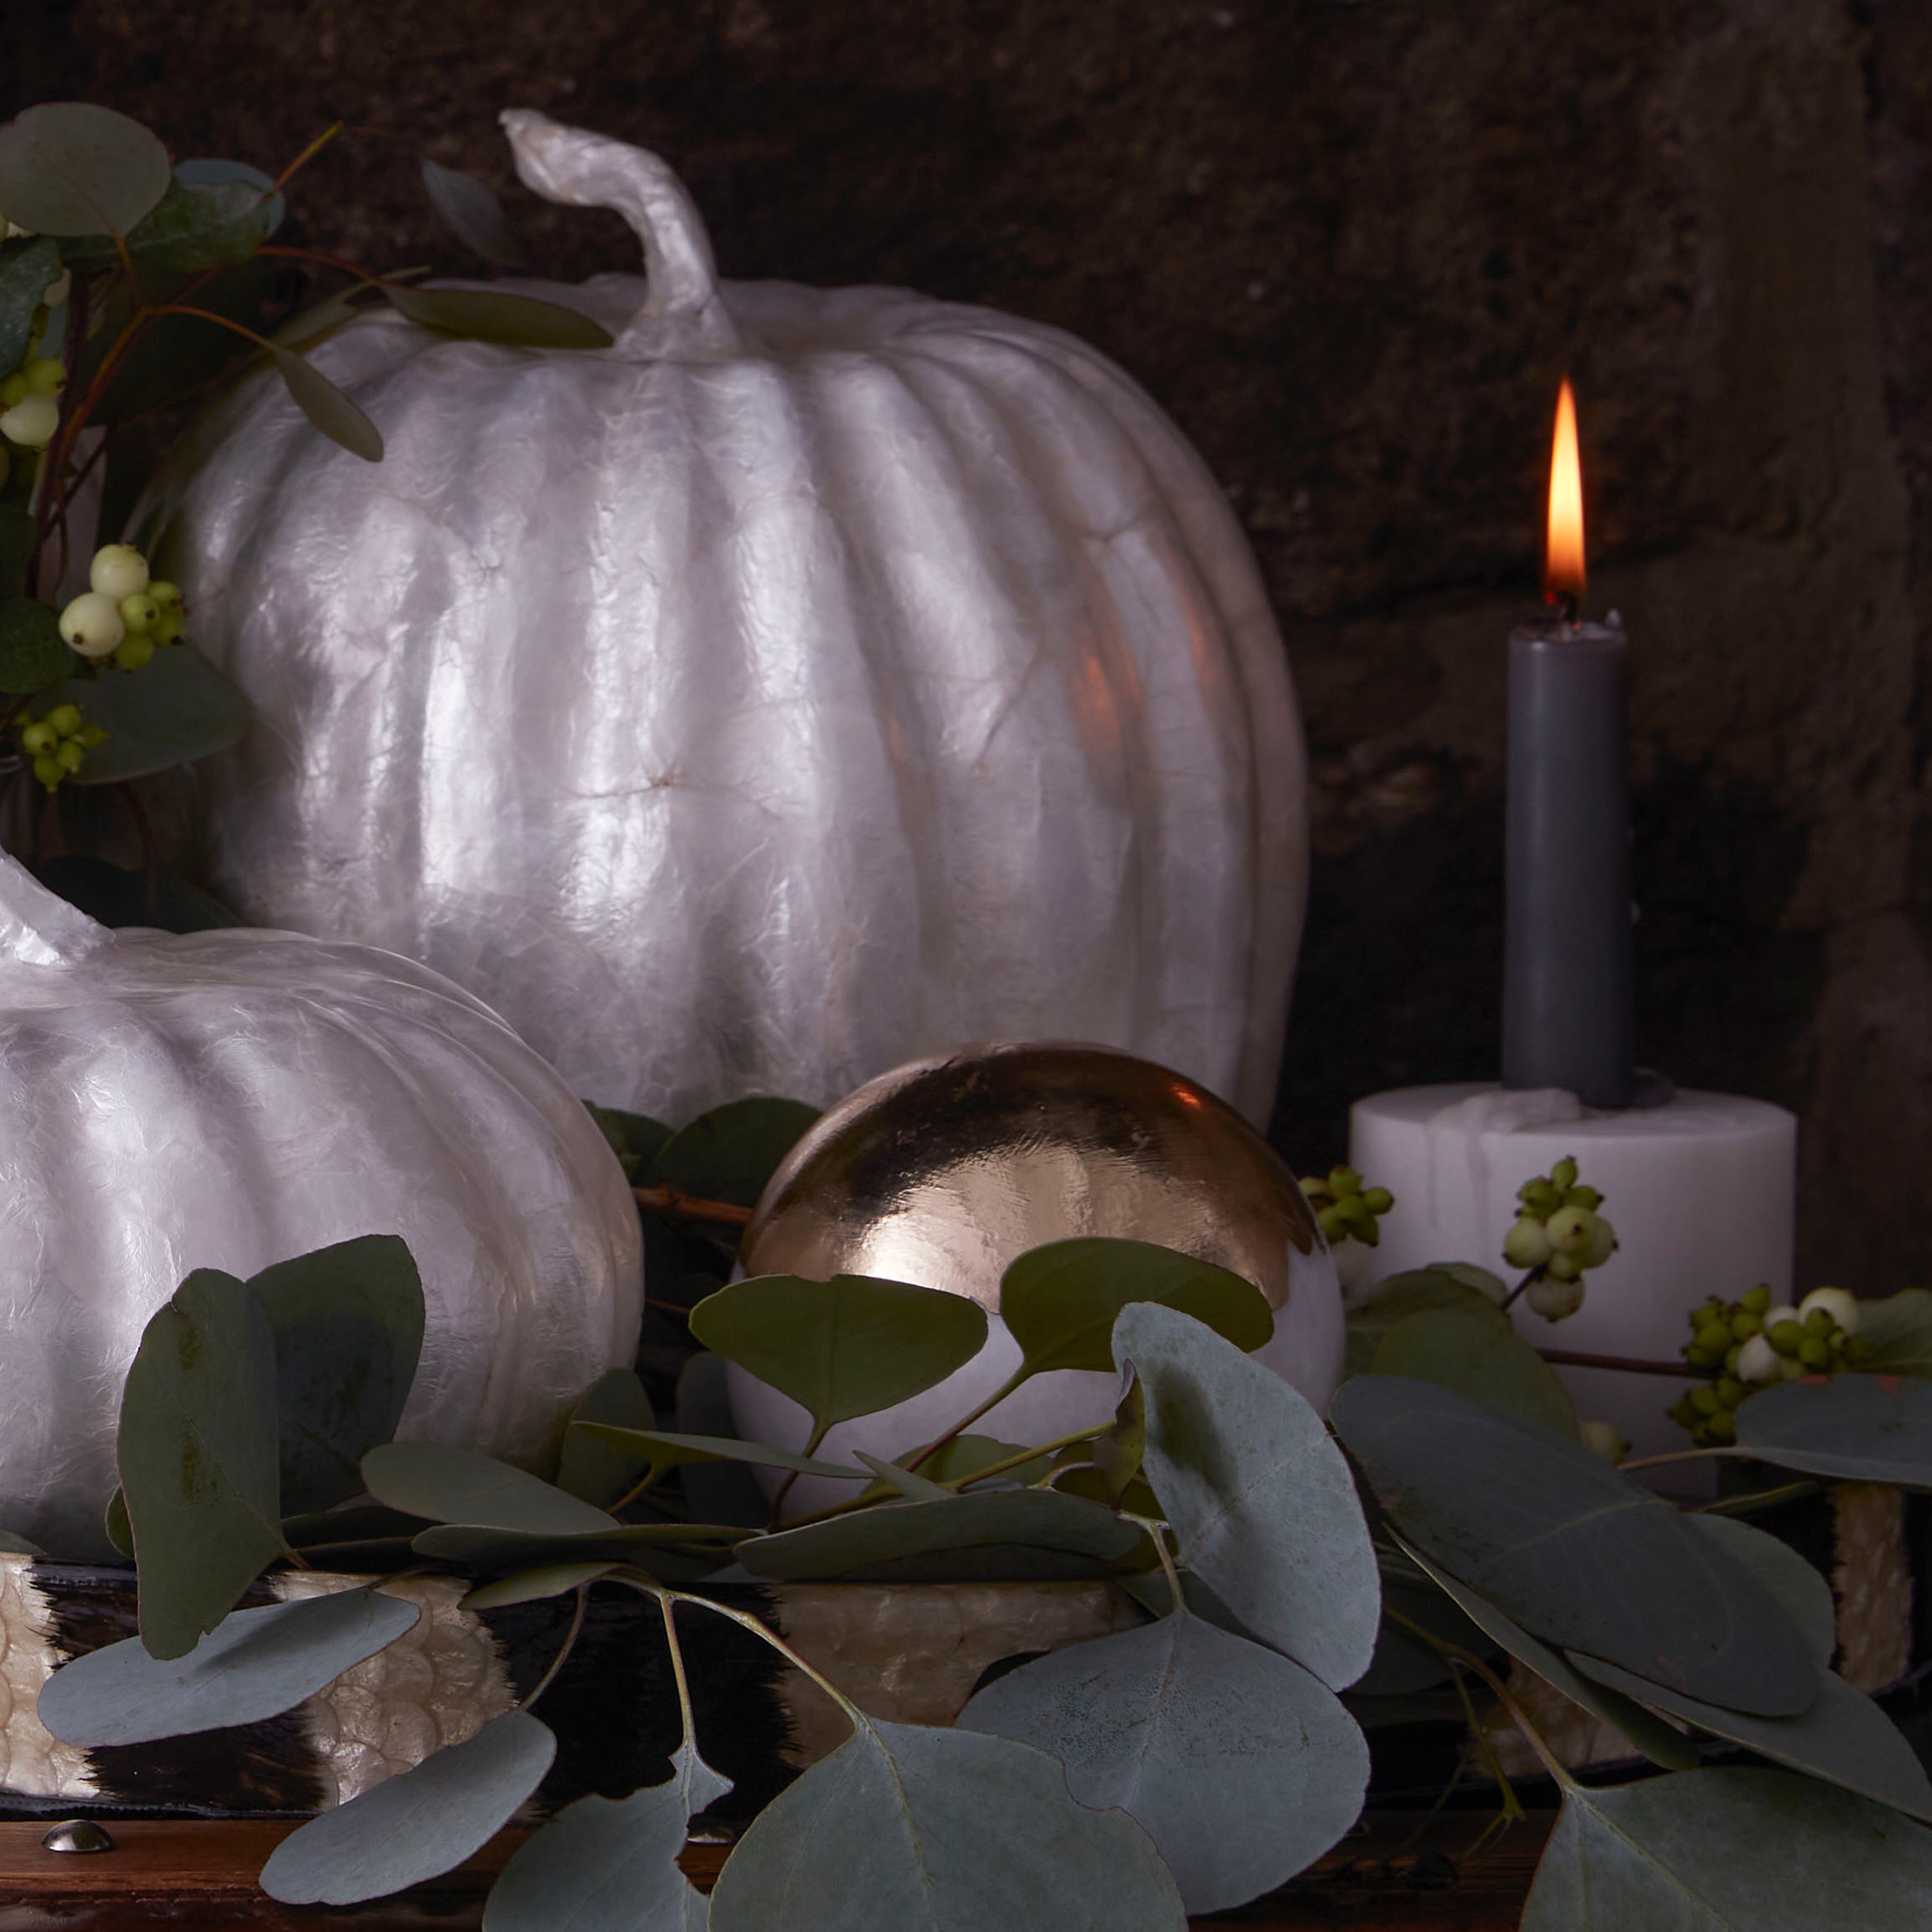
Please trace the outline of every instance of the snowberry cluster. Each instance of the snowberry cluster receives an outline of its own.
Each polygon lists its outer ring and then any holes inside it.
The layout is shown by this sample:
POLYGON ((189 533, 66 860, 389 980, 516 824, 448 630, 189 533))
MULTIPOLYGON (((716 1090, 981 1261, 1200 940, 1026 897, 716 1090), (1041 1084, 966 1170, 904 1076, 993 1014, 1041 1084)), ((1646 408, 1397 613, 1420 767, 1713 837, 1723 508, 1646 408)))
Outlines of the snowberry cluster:
POLYGON ((182 635, 184 621, 181 592, 171 583, 151 580, 146 558, 130 545, 116 544, 98 550, 89 567, 90 589, 69 602, 59 618, 62 635, 78 654, 92 660, 109 658, 123 671, 139 670, 149 662, 157 646, 176 643, 182 635))
POLYGON ((1856 1299, 1844 1289, 1827 1287, 1814 1290, 1796 1306, 1772 1306, 1769 1286, 1760 1284, 1733 1304, 1713 1297, 1689 1313, 1692 1336, 1682 1351, 1688 1365, 1713 1378, 1678 1400, 1669 1413, 1701 1445, 1730 1443, 1736 1439, 1735 1412, 1753 1395, 1782 1381, 1860 1366, 1871 1358, 1870 1344, 1858 1336, 1859 1310, 1856 1299))
MULTIPOLYGON (((38 452, 52 441, 60 422, 58 395, 68 378, 65 364, 56 358, 32 352, 26 360, 0 384, 0 482, 4 481, 8 466, 7 446, 38 452)), ((46 332, 52 313, 50 306, 65 301, 70 278, 65 272, 47 290, 31 319, 29 344, 36 344, 46 332)))
POLYGON ((1604 1198, 1598 1190, 1580 1182, 1578 1162, 1572 1156, 1556 1162, 1548 1175, 1532 1178, 1518 1190, 1519 1216, 1504 1239, 1502 1253, 1511 1266, 1529 1271, 1522 1289, 1534 1312, 1553 1322, 1575 1313, 1584 1300, 1583 1274, 1608 1262, 1618 1245, 1613 1226, 1598 1211, 1604 1198))
POLYGON ((1372 1248, 1379 1240, 1378 1218, 1389 1212, 1395 1204, 1394 1197, 1386 1187, 1365 1186, 1361 1174, 1350 1167, 1338 1165, 1325 1176, 1302 1177, 1299 1184, 1316 1214, 1324 1237, 1333 1247, 1352 1239, 1372 1248))
POLYGON ((34 776, 50 792, 80 768, 86 752, 104 740, 107 734, 101 728, 85 723, 80 706, 68 701, 53 706, 43 719, 27 721, 20 731, 22 751, 32 760, 34 776))

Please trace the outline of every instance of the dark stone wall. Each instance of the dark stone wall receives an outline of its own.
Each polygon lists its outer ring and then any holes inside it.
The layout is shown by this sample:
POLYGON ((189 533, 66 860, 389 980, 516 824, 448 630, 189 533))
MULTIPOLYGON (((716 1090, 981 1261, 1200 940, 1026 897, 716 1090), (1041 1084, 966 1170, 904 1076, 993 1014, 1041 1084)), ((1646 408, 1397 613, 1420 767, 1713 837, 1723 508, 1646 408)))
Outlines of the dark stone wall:
POLYGON ((1384 1084, 1490 1074, 1497 1052, 1504 635, 1534 602, 1549 412, 1562 372, 1578 382, 1592 521, 1593 606, 1621 608, 1634 638, 1642 1057, 1680 1081, 1778 1098, 1804 1117, 1804 1274, 1881 1290, 1924 1278, 1928 1238, 1918 1210, 1932 1147, 1932 825, 1924 766, 1932 748, 1932 20, 1920 0, 583 0, 568 8, 506 0, 20 1, 36 26, 29 70, 146 118, 181 152, 230 153, 274 168, 332 117, 352 128, 314 167, 298 199, 308 231, 365 260, 460 268, 415 184, 419 151, 494 180, 548 272, 578 275, 634 259, 616 218, 550 210, 511 185, 493 114, 520 102, 656 146, 679 165, 710 217, 728 273, 904 284, 1049 320, 1092 339, 1137 374, 1202 446, 1250 528, 1288 635, 1315 759, 1313 902, 1276 1135, 1299 1163, 1338 1152, 1348 1099, 1384 1084))

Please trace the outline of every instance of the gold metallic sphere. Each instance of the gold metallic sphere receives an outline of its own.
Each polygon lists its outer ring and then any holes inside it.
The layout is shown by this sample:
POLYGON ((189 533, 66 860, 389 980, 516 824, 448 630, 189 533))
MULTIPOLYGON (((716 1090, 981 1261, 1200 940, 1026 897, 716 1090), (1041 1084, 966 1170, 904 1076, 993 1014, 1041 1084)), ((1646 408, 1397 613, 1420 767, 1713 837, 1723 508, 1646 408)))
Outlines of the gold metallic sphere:
POLYGON ((745 1271, 826 1279, 842 1272, 870 1274, 956 1292, 997 1312, 1002 1271, 1017 1256, 1039 1244, 1077 1236, 1122 1237, 1157 1243, 1229 1269, 1254 1282, 1278 1312, 1289 1300, 1292 1251, 1312 1257, 1321 1244, 1314 1219, 1290 1171, 1240 1115, 1185 1076, 1124 1053, 1084 1043, 1048 1042, 982 1046, 908 1064, 868 1082, 824 1116, 792 1151, 765 1189, 741 1250, 745 1271))

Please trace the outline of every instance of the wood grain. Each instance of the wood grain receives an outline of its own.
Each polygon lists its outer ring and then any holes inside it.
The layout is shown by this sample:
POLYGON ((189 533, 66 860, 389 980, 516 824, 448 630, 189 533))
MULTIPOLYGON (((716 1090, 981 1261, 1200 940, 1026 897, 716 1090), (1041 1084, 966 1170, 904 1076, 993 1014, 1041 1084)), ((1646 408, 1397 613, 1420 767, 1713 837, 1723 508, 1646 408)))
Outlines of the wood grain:
MULTIPOLYGON (((327 1908, 282 1906, 260 1894, 254 1876, 275 1845, 295 1827, 291 1821, 107 1821, 118 1849, 100 1855, 53 1854, 40 1846, 44 1822, 0 1822, 0 1932, 140 1932, 145 1928, 250 1928, 250 1932, 295 1932, 340 1918, 327 1908)), ((1427 1823, 1417 1814, 1377 1813, 1302 1877, 1268 1898, 1195 1924, 1241 1926, 1250 1932, 1513 1932, 1555 1814, 1536 1814, 1474 1850, 1488 1817, 1455 1813, 1427 1823)), ((508 1830, 460 1870, 387 1902, 354 1910, 356 1932, 416 1932, 434 1924, 447 1932, 476 1932, 488 1884, 526 1834, 508 1830)), ((726 1856, 725 1846, 692 1844, 681 1861, 696 1884, 708 1890, 726 1856)))

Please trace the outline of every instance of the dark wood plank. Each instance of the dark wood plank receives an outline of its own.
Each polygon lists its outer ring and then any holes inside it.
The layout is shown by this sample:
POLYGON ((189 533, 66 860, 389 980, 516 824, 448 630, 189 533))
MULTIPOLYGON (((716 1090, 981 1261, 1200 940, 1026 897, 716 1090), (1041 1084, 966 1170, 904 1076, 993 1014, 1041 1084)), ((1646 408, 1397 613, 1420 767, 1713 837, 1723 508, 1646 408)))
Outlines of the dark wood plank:
MULTIPOLYGON (((358 1932, 414 1932, 434 1924, 448 1932, 476 1932, 488 1884, 525 1834, 507 1831, 461 1870, 391 1901, 345 1910, 280 1906, 260 1894, 254 1876, 272 1849, 294 1826, 282 1821, 108 1821, 118 1849, 99 1855, 55 1854, 40 1846, 44 1823, 0 1822, 0 1932, 143 1932, 143 1928, 189 1927, 278 1932, 351 1922, 358 1932)), ((1195 1923, 1260 1932, 1513 1932, 1554 1814, 1536 1814, 1472 1852, 1487 1820, 1462 1814, 1437 1819, 1418 1835, 1422 1820, 1408 1814, 1378 1814, 1292 1885, 1264 1900, 1195 1923)), ((682 1861, 695 1883, 708 1890, 727 1854, 724 1846, 691 1845, 682 1861)))

